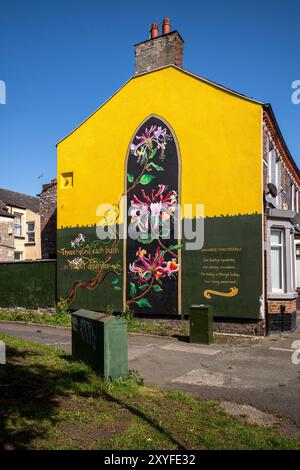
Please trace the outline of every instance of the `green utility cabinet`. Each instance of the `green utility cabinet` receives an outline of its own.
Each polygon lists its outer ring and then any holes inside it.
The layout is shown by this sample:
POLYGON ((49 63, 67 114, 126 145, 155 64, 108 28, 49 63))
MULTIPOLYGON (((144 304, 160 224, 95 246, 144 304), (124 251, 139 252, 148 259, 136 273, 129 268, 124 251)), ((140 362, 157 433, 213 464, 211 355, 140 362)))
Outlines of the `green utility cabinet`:
POLYGON ((213 310, 211 306, 207 305, 190 305, 190 343, 207 344, 213 343, 213 310))
POLYGON ((128 341, 127 320, 118 316, 107 315, 82 309, 72 313, 72 357, 76 360, 82 361, 86 363, 99 373, 106 379, 127 378, 128 374, 128 341))

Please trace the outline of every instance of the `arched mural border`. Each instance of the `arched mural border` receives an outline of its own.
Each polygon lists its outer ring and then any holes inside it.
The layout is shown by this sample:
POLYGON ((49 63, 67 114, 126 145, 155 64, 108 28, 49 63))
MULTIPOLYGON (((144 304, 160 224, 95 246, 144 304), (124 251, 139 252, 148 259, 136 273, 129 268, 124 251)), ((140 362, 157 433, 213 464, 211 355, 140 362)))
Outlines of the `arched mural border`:
MULTIPOLYGON (((178 201, 181 209, 182 193, 182 161, 180 148, 176 133, 172 125, 166 119, 159 115, 154 113, 152 113, 138 124, 131 136, 127 149, 124 165, 124 194, 127 194, 127 188, 128 184, 127 173, 128 160, 130 155, 130 147, 133 140, 139 129, 151 118, 156 118, 162 121, 169 128, 172 133, 176 148, 178 163, 178 201)), ((123 213, 123 231, 124 235, 123 240, 123 267, 124 265, 123 274, 123 310, 125 311, 126 307, 126 303, 127 267, 126 247, 127 239, 127 205, 126 198, 124 198, 122 211, 123 213)), ((180 268, 178 274, 178 315, 182 317, 182 249, 178 249, 178 261, 180 264, 180 268)), ((178 240, 178 244, 182 244, 182 232, 181 234, 182 226, 182 209, 179 217, 178 224, 180 224, 178 232, 179 236, 178 240)))

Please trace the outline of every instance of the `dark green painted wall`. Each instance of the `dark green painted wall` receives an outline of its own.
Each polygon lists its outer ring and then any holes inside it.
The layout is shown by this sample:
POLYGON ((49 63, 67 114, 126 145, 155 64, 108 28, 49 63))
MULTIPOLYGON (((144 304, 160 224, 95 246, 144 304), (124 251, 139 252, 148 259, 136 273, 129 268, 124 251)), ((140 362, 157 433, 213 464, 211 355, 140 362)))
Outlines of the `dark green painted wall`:
POLYGON ((39 308, 54 307, 56 302, 56 260, 48 261, 18 262, 12 263, 0 263, 0 307, 10 307, 39 308))
MULTIPOLYGON (((88 283, 93 281, 96 277, 100 267, 100 263, 105 260, 107 252, 113 244, 113 240, 102 241, 97 238, 95 226, 91 227, 80 227, 59 229, 57 233, 57 243, 58 247, 57 260, 57 293, 58 297, 67 298, 72 290, 73 286, 79 282, 88 283), (83 235, 85 241, 72 247, 72 242, 78 238, 79 234, 83 235), (78 269, 74 269, 71 262, 77 259, 84 260, 78 264, 78 269)), ((118 246, 118 253, 112 256, 107 266, 109 273, 104 280, 90 288, 84 286, 79 288, 74 298, 70 304, 70 309, 75 310, 82 308, 100 311, 105 311, 108 306, 112 306, 114 311, 119 312, 123 310, 123 274, 122 270, 123 256, 123 241, 121 240, 118 246), (118 265, 120 269, 114 270, 118 265)))
POLYGON ((258 214, 244 215, 205 218, 204 229, 204 246, 202 250, 196 251, 190 251, 182 250, 182 296, 183 314, 188 315, 190 304, 205 304, 212 305, 214 312, 214 316, 232 318, 255 319, 259 318, 260 300, 262 293, 262 216, 258 214), (206 290, 213 290, 223 293, 228 293, 231 288, 237 289, 238 293, 231 297, 212 294, 210 300, 203 295, 206 290))
MULTIPOLYGON (((243 215, 206 218, 204 225, 204 237, 205 241, 203 249, 195 251, 186 251, 184 241, 181 258, 182 268, 182 313, 188 316, 190 304, 207 304, 212 306, 216 317, 251 319, 258 319, 260 310, 260 298, 262 294, 262 217, 258 214, 243 215), (208 290, 213 290, 221 293, 211 295, 211 299, 206 298, 203 293, 208 290), (231 289, 236 289, 238 294, 231 296, 224 296, 220 294, 228 294, 231 289)), ((58 276, 57 293, 59 297, 68 297, 74 285, 79 282, 91 282, 97 275, 97 267, 105 258, 106 250, 112 246, 113 241, 103 242, 97 238, 95 226, 58 229, 58 245, 59 249, 57 262, 58 276), (82 258, 84 263, 77 269, 70 268, 70 261, 82 258), (78 246, 72 247, 72 243, 80 234, 84 235, 84 243, 78 246)), ((118 252, 110 259, 108 268, 110 272, 103 282, 95 285, 91 288, 83 287, 79 288, 70 306, 73 310, 81 308, 104 311, 111 305, 115 311, 123 311, 123 240, 118 244, 118 252), (117 272, 112 272, 111 268, 118 266, 117 272)), ((173 314, 166 309, 164 315, 173 314)))

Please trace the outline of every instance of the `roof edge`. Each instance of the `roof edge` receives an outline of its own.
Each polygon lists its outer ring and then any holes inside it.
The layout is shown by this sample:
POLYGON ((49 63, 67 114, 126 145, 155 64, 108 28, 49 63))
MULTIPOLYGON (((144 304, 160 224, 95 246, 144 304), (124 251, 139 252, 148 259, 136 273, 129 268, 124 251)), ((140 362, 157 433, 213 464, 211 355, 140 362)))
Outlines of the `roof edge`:
POLYGON ((279 137, 283 144, 285 150, 294 168, 294 169, 299 177, 300 179, 300 171, 292 155, 284 138, 280 128, 274 112, 271 104, 266 102, 263 106, 263 108, 269 115, 272 121, 273 122, 279 137))
POLYGON ((164 69, 173 68, 185 74, 210 85, 221 90, 236 96, 247 101, 263 106, 264 103, 249 97, 217 83, 193 73, 174 64, 170 64, 170 65, 157 68, 150 71, 145 72, 132 76, 114 93, 89 115, 79 124, 71 131, 56 143, 56 147, 83 125, 86 122, 121 91, 130 82, 142 76, 157 72, 164 69))

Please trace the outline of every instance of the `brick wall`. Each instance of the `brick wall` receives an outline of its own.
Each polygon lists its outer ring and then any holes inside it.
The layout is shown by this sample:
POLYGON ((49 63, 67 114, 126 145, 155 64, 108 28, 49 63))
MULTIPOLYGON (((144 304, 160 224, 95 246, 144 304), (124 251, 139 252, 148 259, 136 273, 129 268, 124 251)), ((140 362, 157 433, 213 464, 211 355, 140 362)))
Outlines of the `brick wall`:
POLYGON ((270 300, 269 298, 268 303, 268 310, 269 314, 276 314, 281 312, 281 306, 285 306, 285 313, 287 313, 287 314, 296 312, 296 299, 286 300, 281 300, 275 299, 277 300, 270 300))
MULTIPOLYGON (((270 299, 266 298, 266 306, 267 328, 269 332, 289 331, 294 329, 296 325, 296 299, 270 299)), ((281 160, 281 179, 278 190, 290 190, 290 186, 292 181, 297 185, 298 181, 295 176, 291 171, 290 164, 287 159, 287 155, 283 153, 283 149, 279 146, 276 145, 278 143, 272 130, 270 122, 266 120, 267 128, 264 129, 263 138, 263 159, 265 163, 263 163, 263 183, 264 191, 267 192, 268 172, 268 154, 267 143, 268 137, 272 137, 275 145, 279 153, 281 160)), ((291 203, 289 195, 281 192, 279 196, 279 205, 281 209, 291 209, 291 203)), ((266 296, 267 294, 268 278, 270 270, 266 263, 267 259, 267 251, 265 251, 265 282, 266 296)), ((267 242, 267 216, 265 210, 264 219, 264 241, 267 242)))
POLYGON ((147 72, 170 65, 175 65, 182 68, 183 60, 183 41, 179 34, 175 31, 166 35, 160 36, 154 39, 146 41, 135 46, 135 73, 138 74, 147 72))
POLYGON ((40 195, 41 202, 40 203, 41 229, 41 239, 42 259, 51 259, 56 258, 56 240, 57 218, 57 204, 56 200, 57 192, 57 187, 56 180, 52 180, 49 184, 44 184, 42 192, 40 195))

